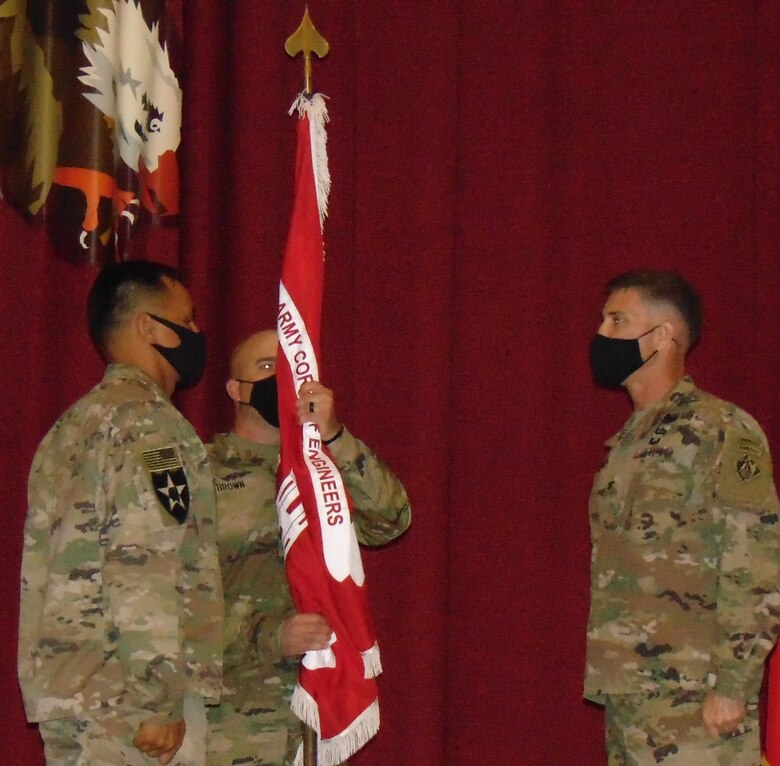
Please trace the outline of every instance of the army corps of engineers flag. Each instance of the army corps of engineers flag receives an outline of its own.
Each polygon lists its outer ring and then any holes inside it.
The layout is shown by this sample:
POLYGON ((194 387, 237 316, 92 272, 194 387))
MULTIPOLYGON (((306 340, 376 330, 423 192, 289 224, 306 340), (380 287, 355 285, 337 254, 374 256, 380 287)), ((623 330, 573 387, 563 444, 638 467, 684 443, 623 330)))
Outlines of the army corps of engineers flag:
POLYGON ((295 201, 282 270, 277 326, 279 345, 277 364, 281 442, 277 503, 289 583, 296 610, 302 613, 321 613, 333 630, 329 649, 305 653, 291 705, 295 713, 318 733, 318 763, 323 766, 342 763, 376 733, 380 721, 375 677, 382 669, 368 609, 363 568, 351 516, 351 500, 315 424, 299 425, 295 409, 296 394, 304 383, 319 379, 318 359, 324 268, 322 229, 330 184, 325 147, 326 108, 322 95, 300 95, 293 107, 299 114, 295 201))
POLYGON ((768 688, 766 702, 766 711, 765 728, 763 740, 763 766, 780 766, 780 656, 776 647, 768 659, 765 671, 768 676, 768 688))

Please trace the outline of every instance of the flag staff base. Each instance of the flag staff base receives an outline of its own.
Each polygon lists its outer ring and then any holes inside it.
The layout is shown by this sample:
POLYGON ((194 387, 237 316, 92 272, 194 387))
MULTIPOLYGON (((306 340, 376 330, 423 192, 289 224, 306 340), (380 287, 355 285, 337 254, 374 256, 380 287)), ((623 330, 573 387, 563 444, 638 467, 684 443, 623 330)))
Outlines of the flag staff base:
POLYGON ((307 724, 304 724, 303 735, 303 766, 317 766, 317 735, 313 728, 307 724))

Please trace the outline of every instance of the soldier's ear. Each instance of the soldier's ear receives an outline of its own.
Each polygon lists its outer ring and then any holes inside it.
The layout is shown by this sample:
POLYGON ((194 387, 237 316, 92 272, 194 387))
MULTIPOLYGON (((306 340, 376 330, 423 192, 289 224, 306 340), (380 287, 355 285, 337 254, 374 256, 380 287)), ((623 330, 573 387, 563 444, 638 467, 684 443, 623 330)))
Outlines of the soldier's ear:
POLYGON ((675 341, 675 325, 670 321, 664 321, 659 325, 658 330, 663 346, 665 346, 675 341))
POLYGON ((240 402, 240 390, 239 392, 240 385, 238 381, 233 378, 229 378, 226 383, 225 386, 228 396, 235 402, 240 402))
POLYGON ((154 321, 148 312, 143 311, 139 311, 136 315, 134 319, 135 328, 138 335, 146 341, 150 343, 156 342, 156 326, 158 323, 154 321))

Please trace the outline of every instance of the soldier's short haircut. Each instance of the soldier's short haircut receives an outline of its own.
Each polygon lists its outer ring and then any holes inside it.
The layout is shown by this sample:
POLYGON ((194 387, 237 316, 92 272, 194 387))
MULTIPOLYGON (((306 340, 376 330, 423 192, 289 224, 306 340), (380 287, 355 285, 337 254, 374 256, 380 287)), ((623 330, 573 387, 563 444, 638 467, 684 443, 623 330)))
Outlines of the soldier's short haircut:
POLYGON ((650 269, 646 270, 633 270, 619 275, 609 280, 606 285, 606 291, 608 295, 618 290, 634 288, 649 302, 670 304, 678 311, 686 325, 688 332, 689 347, 693 347, 699 340, 702 324, 702 311, 700 297, 691 284, 677 272, 650 269))
POLYGON ((101 354, 105 351, 112 333, 138 304, 139 299, 148 296, 163 296, 167 288, 166 281, 183 282, 179 272, 170 266, 146 260, 131 260, 106 266, 97 276, 89 292, 87 304, 87 316, 89 332, 93 343, 101 354))

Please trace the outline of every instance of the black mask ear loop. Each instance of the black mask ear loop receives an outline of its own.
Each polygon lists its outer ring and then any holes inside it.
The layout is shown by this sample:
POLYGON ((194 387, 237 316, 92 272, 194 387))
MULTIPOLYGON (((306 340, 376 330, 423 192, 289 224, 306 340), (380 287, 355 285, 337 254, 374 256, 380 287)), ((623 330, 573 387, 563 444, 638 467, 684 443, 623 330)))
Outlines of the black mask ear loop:
MULTIPOLYGON (((636 338, 637 342, 642 338, 649 334, 653 332, 660 327, 662 323, 659 324, 651 328, 647 331, 636 338)), ((643 365, 650 361, 658 352, 659 349, 655 349, 647 358, 643 360, 643 365)), ((640 356, 641 354, 641 348, 640 350, 640 356)))
MULTIPOLYGON (((641 338, 659 328, 663 323, 660 323, 646 332, 636 338, 637 342, 641 338)), ((655 354, 657 354, 659 349, 656 349, 648 358, 644 360, 644 363, 648 362, 655 354)), ((676 338, 672 337, 671 341, 678 345, 679 344, 676 338)))

